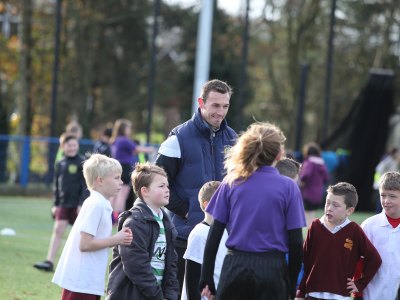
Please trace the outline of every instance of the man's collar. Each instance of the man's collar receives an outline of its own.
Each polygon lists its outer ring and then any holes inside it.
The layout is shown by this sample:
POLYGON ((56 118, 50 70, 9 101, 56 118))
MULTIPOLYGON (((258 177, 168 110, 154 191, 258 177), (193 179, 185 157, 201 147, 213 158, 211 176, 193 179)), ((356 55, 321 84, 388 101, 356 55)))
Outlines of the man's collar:
POLYGON ((213 132, 215 133, 216 132, 220 129, 220 127, 216 128, 213 127, 202 118, 203 123, 213 132))
MULTIPOLYGON (((197 112, 204 125, 208 128, 213 132, 215 133, 216 132, 221 128, 221 126, 217 128, 212 127, 202 116, 200 107, 199 109, 198 107, 198 112, 197 112)), ((224 118, 223 123, 225 120, 224 118)), ((222 126, 222 123, 221 124, 222 126)))

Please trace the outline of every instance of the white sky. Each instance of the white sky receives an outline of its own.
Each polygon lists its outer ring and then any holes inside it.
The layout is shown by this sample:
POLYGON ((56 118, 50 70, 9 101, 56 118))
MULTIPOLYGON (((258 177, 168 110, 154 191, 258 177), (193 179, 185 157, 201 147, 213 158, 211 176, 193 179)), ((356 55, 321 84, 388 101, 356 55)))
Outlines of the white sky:
MULTIPOLYGON (((218 0, 218 7, 224 10, 228 13, 234 15, 240 15, 238 14, 244 15, 245 11, 246 0, 218 0)), ((264 2, 263 0, 250 0, 250 16, 259 16, 264 2)), ((202 0, 164 0, 162 1, 168 4, 179 4, 184 7, 196 5, 201 5, 202 0)))

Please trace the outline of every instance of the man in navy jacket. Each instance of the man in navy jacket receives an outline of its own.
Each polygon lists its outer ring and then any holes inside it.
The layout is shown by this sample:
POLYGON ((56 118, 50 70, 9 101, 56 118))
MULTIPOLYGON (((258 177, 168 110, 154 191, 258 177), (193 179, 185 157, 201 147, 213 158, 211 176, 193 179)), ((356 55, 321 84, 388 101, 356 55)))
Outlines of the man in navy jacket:
POLYGON ((235 143, 237 135, 233 129, 228 126, 225 117, 228 111, 232 92, 231 87, 226 83, 215 79, 205 83, 201 90, 201 94, 198 99, 199 109, 191 119, 173 129, 166 140, 161 145, 155 163, 164 168, 168 176, 170 191, 170 199, 167 207, 178 232, 178 235, 175 248, 178 255, 178 278, 181 289, 183 283, 185 264, 183 257, 186 248, 188 235, 195 225, 202 221, 204 214, 200 208, 198 200, 198 193, 203 184, 209 181, 222 181, 225 174, 224 167, 224 157, 227 150, 235 143))

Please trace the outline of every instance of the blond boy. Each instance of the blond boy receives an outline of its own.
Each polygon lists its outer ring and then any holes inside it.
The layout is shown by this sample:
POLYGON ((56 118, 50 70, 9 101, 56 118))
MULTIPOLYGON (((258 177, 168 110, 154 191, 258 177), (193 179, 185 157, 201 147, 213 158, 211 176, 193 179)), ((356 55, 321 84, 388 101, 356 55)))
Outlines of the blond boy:
POLYGON ((100 154, 93 154, 89 159, 84 162, 83 171, 86 183, 90 192, 90 196, 86 199, 72 228, 64 248, 52 281, 63 288, 61 299, 99 299, 104 294, 105 284, 105 276, 108 260, 108 247, 116 245, 129 245, 132 240, 132 234, 131 229, 127 228, 111 236, 112 232, 112 222, 111 218, 112 208, 108 198, 115 196, 119 191, 122 185, 121 176, 122 168, 118 161, 100 154))

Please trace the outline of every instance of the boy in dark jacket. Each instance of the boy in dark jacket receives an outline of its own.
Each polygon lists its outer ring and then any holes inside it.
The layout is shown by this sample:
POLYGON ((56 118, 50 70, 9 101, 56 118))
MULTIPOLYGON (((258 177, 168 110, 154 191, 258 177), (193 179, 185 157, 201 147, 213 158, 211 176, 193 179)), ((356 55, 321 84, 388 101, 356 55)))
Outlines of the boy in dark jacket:
POLYGON ((110 265, 110 271, 106 299, 113 300, 135 299, 174 300, 178 299, 178 282, 176 276, 177 270, 176 266, 177 258, 174 248, 174 242, 177 234, 176 230, 167 213, 161 208, 169 203, 169 192, 167 176, 163 169, 151 163, 137 164, 131 178, 134 191, 138 198, 131 209, 120 215, 118 229, 125 227, 131 228, 134 238, 130 246, 118 246, 113 248, 113 259, 110 265))
POLYGON ((79 148, 78 138, 74 135, 67 134, 61 142, 61 148, 64 154, 61 160, 56 163, 55 168, 54 180, 53 187, 55 200, 52 209, 52 214, 55 219, 52 235, 46 260, 35 264, 34 267, 41 270, 52 272, 55 256, 60 245, 65 231, 68 225, 73 225, 76 219, 83 202, 89 195, 83 175, 83 167, 84 157, 78 154, 79 148))

